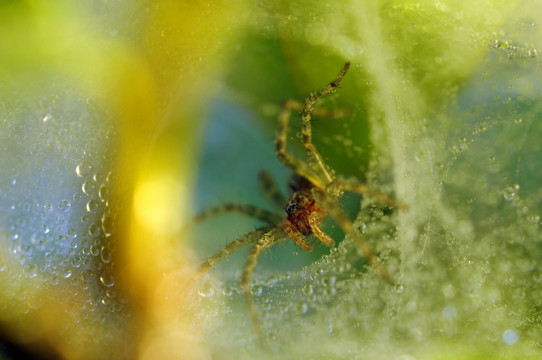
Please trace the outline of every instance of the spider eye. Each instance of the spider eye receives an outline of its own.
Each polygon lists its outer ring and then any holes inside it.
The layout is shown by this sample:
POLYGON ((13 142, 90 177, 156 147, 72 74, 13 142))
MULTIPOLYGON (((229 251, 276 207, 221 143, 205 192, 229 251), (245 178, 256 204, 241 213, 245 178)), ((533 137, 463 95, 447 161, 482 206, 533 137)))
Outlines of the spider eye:
POLYGON ((299 205, 296 203, 291 203, 287 205, 285 209, 286 213, 291 214, 295 212, 299 209, 299 205))

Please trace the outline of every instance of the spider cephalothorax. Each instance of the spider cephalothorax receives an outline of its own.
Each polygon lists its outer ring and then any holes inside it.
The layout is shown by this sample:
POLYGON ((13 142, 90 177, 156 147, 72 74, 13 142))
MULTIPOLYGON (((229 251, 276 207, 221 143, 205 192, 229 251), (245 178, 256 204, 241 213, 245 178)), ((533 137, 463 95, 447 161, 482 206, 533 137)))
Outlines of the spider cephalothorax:
POLYGON ((311 191, 306 190, 296 192, 291 196, 286 205, 285 210, 287 214, 287 221, 291 223, 297 231, 303 235, 307 236, 313 233, 309 223, 309 218, 312 216, 316 216, 319 218, 323 217, 325 213, 322 209, 318 207, 312 195, 311 191))
POLYGON ((287 219, 280 224, 285 233, 302 249, 307 251, 311 251, 311 245, 299 235, 308 236, 313 234, 325 244, 329 246, 334 246, 334 241, 322 231, 320 227, 323 219, 326 214, 324 210, 318 205, 314 197, 315 186, 305 178, 299 175, 294 175, 290 183, 290 187, 292 193, 286 204, 285 209, 287 219))
POLYGON ((316 213, 320 219, 326 214, 317 204, 311 191, 314 187, 312 183, 300 175, 294 175, 290 183, 290 189, 292 193, 285 206, 285 211, 287 215, 287 219, 295 228, 298 232, 306 236, 307 236, 313 233, 309 223, 309 217, 316 213))
MULTIPOLYGON (((208 210, 195 217, 196 222, 223 212, 236 211, 264 221, 268 224, 246 234, 230 243, 218 253, 206 259, 198 269, 198 274, 208 271, 241 247, 252 245, 242 273, 241 284, 258 338, 263 342, 264 336, 260 328, 257 313, 252 303, 250 284, 260 253, 264 250, 289 237, 303 250, 309 251, 313 248, 304 238, 313 235, 327 246, 334 246, 335 242, 320 228, 325 215, 332 218, 354 242, 359 250, 386 281, 390 279, 388 272, 377 257, 363 240, 349 219, 340 209, 338 201, 344 192, 350 192, 368 195, 391 206, 399 205, 393 199, 382 193, 372 190, 366 185, 355 180, 336 177, 325 164, 321 156, 312 142, 311 117, 317 102, 336 89, 349 68, 349 63, 346 63, 336 78, 321 90, 311 94, 303 103, 290 100, 284 101, 278 119, 278 129, 275 142, 277 158, 294 172, 290 186, 291 194, 288 200, 284 199, 272 178, 267 172, 262 172, 259 179, 263 190, 271 201, 278 207, 282 207, 286 211, 286 216, 250 205, 226 204, 220 207, 208 210), (301 110, 302 142, 306 150, 308 161, 303 161, 286 152, 286 145, 288 137, 288 123, 292 110, 301 110)), ((335 117, 330 111, 318 111, 324 115, 335 117)))

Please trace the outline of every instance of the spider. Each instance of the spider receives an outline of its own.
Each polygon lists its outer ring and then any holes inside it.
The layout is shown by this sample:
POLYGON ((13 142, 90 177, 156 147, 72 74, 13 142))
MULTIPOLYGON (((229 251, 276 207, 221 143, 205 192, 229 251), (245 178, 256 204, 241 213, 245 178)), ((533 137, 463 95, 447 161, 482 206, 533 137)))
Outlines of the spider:
POLYGON ((312 142, 311 119, 313 112, 318 112, 326 116, 331 116, 329 111, 315 109, 315 105, 323 98, 335 90, 349 69, 350 63, 346 62, 337 77, 321 90, 313 93, 302 103, 291 100, 283 101, 278 118, 278 127, 275 140, 276 154, 279 160, 294 172, 290 185, 291 194, 286 203, 271 176, 266 172, 261 172, 259 178, 260 185, 268 197, 277 205, 284 208, 286 216, 274 213, 258 207, 231 203, 207 210, 199 214, 193 219, 192 223, 203 221, 209 217, 228 212, 238 212, 266 222, 267 225, 252 231, 231 242, 219 252, 205 260, 199 267, 196 274, 200 275, 213 268, 239 248, 252 245, 240 281, 253 325, 260 342, 264 343, 264 337, 259 324, 258 315, 253 304, 250 289, 250 283, 260 255, 262 251, 288 238, 292 239, 299 248, 308 252, 313 248, 305 238, 312 235, 328 247, 334 247, 335 241, 321 229, 323 218, 328 215, 351 237, 359 250, 379 273, 383 279, 390 281, 390 274, 370 248, 362 239, 349 219, 339 208, 338 201, 345 192, 349 192, 373 196, 377 200, 390 206, 400 205, 389 196, 371 189, 367 185, 354 180, 334 176, 324 162, 320 154, 312 142), (288 124, 292 110, 301 110, 302 142, 306 150, 308 162, 306 162, 289 154, 286 150, 288 134, 288 124))

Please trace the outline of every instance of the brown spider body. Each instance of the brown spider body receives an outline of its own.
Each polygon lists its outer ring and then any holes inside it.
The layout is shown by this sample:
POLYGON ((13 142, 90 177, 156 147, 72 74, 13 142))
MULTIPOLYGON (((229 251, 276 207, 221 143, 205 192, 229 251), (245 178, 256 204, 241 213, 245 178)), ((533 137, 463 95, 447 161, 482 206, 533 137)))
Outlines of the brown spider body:
POLYGON ((287 215, 287 221, 292 224, 296 231, 305 236, 313 235, 313 231, 310 225, 309 219, 312 214, 317 214, 318 222, 320 226, 321 220, 325 215, 324 210, 318 206, 312 194, 313 184, 305 178, 299 175, 294 175, 290 183, 290 187, 292 193, 284 208, 287 215))
MULTIPOLYGON (((323 159, 312 143, 311 116, 318 101, 335 90, 349 68, 349 63, 346 63, 337 77, 324 88, 310 95, 303 104, 290 100, 284 101, 278 119, 278 127, 275 144, 278 159, 295 173, 290 183, 291 194, 286 203, 271 176, 266 172, 260 173, 260 184, 269 199, 278 207, 284 206, 286 217, 251 205, 229 204, 205 211, 194 219, 199 222, 208 217, 225 212, 236 211, 264 221, 269 225, 254 230, 231 242, 218 253, 206 259, 199 268, 198 275, 211 269, 230 255, 237 249, 248 245, 252 246, 242 273, 241 283, 255 330, 262 343, 264 336, 260 328, 257 315, 250 292, 250 283, 261 252, 285 239, 290 238, 303 250, 309 251, 313 248, 303 237, 313 235, 324 244, 331 247, 336 243, 321 229, 322 219, 328 214, 352 239, 360 251, 385 280, 390 280, 389 274, 378 258, 363 240, 348 217, 341 211, 337 203, 344 191, 373 196, 377 200, 392 206, 401 205, 385 194, 372 190, 366 185, 355 180, 350 180, 335 176, 325 164, 323 159), (286 152, 286 148, 289 116, 292 110, 301 110, 302 141, 307 153, 308 163, 286 152)), ((324 115, 333 113, 319 111, 324 115)))
POLYGON ((287 214, 287 221, 291 223, 298 232, 305 236, 314 234, 309 222, 309 218, 311 214, 317 214, 320 219, 324 216, 325 212, 317 205, 310 191, 305 190, 293 193, 286 205, 285 210, 287 214))

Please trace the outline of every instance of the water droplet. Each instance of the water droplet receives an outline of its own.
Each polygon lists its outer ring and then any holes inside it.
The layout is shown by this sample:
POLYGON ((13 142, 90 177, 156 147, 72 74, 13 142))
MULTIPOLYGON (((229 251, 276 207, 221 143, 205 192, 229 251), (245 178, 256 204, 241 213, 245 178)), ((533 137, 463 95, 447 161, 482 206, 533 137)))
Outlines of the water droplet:
POLYGON ((109 263, 111 260, 111 254, 109 250, 106 246, 102 246, 100 253, 102 261, 105 263, 109 263))
POLYGON ((111 302, 111 300, 106 296, 104 296, 101 300, 100 302, 104 305, 106 305, 106 306, 110 304, 111 302))
POLYGON ((208 284, 205 285, 205 286, 198 289, 198 292, 199 296, 206 298, 212 297, 214 294, 214 288, 208 284))
POLYGON ((63 200, 59 202, 58 206, 59 210, 66 212, 70 210, 71 206, 71 203, 67 200, 63 200))
POLYGON ((37 266, 33 264, 29 264, 24 268, 24 272, 27 277, 30 278, 35 278, 37 275, 38 271, 37 266))
POLYGON ((47 114, 47 115, 43 117, 42 121, 45 123, 49 121, 51 118, 52 120, 52 116, 51 114, 47 114))
POLYGON ((86 180, 82 185, 82 189, 83 193, 87 195, 91 195, 94 193, 95 189, 95 183, 91 180, 86 180))
POLYGON ((468 149, 468 142, 467 138, 463 137, 462 136, 459 140, 460 145, 459 146, 460 151, 462 152, 468 149))
POLYGON ((322 279, 322 283, 324 286, 331 287, 335 287, 336 283, 336 277, 334 276, 328 276, 330 277, 325 277, 322 279))
POLYGON ((97 237, 102 234, 101 227, 96 223, 92 223, 89 227, 88 231, 89 235, 94 236, 92 237, 97 237))
POLYGON ((56 244, 63 246, 67 244, 67 237, 63 235, 59 235, 56 239, 56 244))
POLYGON ((256 296, 260 296, 262 294, 263 290, 261 286, 260 285, 256 285, 252 287, 251 291, 252 295, 256 296))
POLYGON ((99 207, 99 205, 96 201, 91 199, 91 200, 88 201, 86 207, 87 211, 91 213, 95 213, 99 207))
POLYGON ((89 176, 92 172, 92 164, 86 161, 81 161, 76 167, 76 174, 80 177, 85 177, 89 176))
POLYGON ((294 308, 296 312, 300 314, 304 314, 308 312, 309 308, 308 304, 304 302, 299 302, 301 303, 297 303, 294 308))
POLYGON ((364 223, 360 224, 357 228, 359 233, 362 234, 366 231, 367 227, 368 226, 364 223))
POLYGON ((507 329, 503 332, 502 337, 503 342, 507 344, 508 345, 512 345, 516 343, 519 339, 519 335, 516 331, 509 329, 507 329))
POLYGON ((518 184, 514 184, 514 185, 506 187, 503 192, 503 195, 506 200, 510 200, 514 199, 520 187, 518 184))
POLYGON ((540 222, 540 216, 536 215, 532 215, 534 216, 530 216, 528 219, 531 223, 536 224, 540 222))
POLYGON ((447 307, 442 310, 442 317, 447 320, 452 320, 456 315, 456 309, 453 307, 447 307))
POLYGON ((83 263, 83 261, 82 257, 78 256, 73 256, 70 262, 72 266, 72 267, 76 268, 80 268, 83 263))
POLYGON ((111 217, 107 215, 104 214, 104 215, 101 220, 102 224, 102 228, 103 232, 106 236, 110 236, 112 234, 113 228, 113 221, 111 217))
POLYGON ((84 271, 83 271, 81 275, 82 280, 86 283, 91 283, 89 282, 93 281, 95 275, 93 271, 89 269, 88 269, 84 271))
POLYGON ((310 284, 306 284, 302 289, 303 294, 307 296, 309 296, 313 294, 314 290, 312 285, 310 284))
POLYGON ((460 153, 460 149, 455 145, 454 145, 450 147, 450 152, 451 150, 452 154, 456 155, 460 153))
POLYGON ((69 228, 67 232, 66 233, 68 237, 69 235, 69 237, 74 239, 77 238, 78 235, 77 232, 74 228, 69 228))
POLYGON ((234 292, 235 291, 231 288, 224 288, 222 294, 228 297, 229 297, 233 296, 234 292))
POLYGON ((79 202, 82 198, 83 195, 81 194, 83 193, 77 192, 73 195, 73 199, 75 202, 79 202))
POLYGON ((109 188, 105 185, 101 185, 98 192, 99 197, 102 202, 106 202, 109 198, 109 188))
POLYGON ((90 246, 89 250, 91 255, 94 256, 98 256, 100 253, 100 246, 98 244, 94 244, 90 246))
POLYGON ((100 277, 100 281, 104 287, 113 287, 115 283, 114 279, 110 272, 108 271, 104 271, 100 277))

